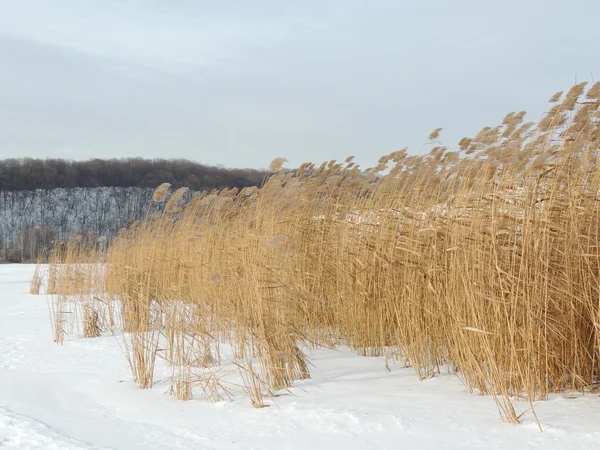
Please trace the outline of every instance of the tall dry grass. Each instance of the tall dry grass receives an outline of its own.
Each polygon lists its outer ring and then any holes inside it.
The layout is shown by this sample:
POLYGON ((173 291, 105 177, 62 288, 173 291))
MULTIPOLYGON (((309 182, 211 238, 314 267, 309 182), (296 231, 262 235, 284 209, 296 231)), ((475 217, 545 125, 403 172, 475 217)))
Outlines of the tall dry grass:
POLYGON ((117 324, 112 300, 107 297, 104 285, 104 265, 98 264, 104 260, 98 244, 104 242, 103 238, 92 242, 77 235, 67 241, 58 241, 53 249, 38 260, 29 291, 36 289, 39 294, 41 286, 45 283, 52 325, 54 341, 60 344, 64 342, 65 336, 81 329, 84 337, 99 337, 103 331, 114 331, 117 324))
POLYGON ((198 381, 192 374, 197 367, 217 364, 220 343, 230 342, 253 404, 262 408, 265 396, 310 375, 304 347, 349 345, 362 355, 381 355, 410 364, 421 378, 432 377, 448 366, 473 393, 494 395, 504 420, 520 422, 512 402, 516 398, 534 402, 560 390, 582 391, 597 388, 599 382, 600 308, 600 170, 598 159, 600 136, 600 83, 586 91, 583 83, 552 97, 548 112, 538 123, 524 122, 525 112, 508 113, 500 125, 485 128, 474 137, 462 139, 454 150, 440 144, 440 127, 429 135, 430 153, 410 156, 405 149, 380 158, 378 166, 363 170, 349 158, 342 163, 304 164, 296 172, 282 171, 283 160, 273 161, 271 175, 261 188, 204 192, 185 203, 185 190, 178 190, 167 200, 168 185, 159 187, 154 201, 167 202, 165 209, 123 231, 107 250, 103 282, 109 297, 120 299, 122 328, 132 337, 130 362, 140 386, 149 388, 160 335, 165 337, 173 370, 173 390, 178 398, 188 399, 198 381))

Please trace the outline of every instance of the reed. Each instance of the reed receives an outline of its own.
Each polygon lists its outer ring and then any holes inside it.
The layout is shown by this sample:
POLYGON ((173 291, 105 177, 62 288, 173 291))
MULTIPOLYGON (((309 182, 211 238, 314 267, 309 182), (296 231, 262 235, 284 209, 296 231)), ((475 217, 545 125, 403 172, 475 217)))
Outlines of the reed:
MULTIPOLYGON (((482 129, 475 137, 462 139, 454 150, 441 144, 439 127, 428 136, 433 147, 426 155, 409 155, 404 149, 381 158, 375 167, 363 170, 349 158, 345 162, 305 163, 296 172, 283 169, 284 159, 275 159, 270 168, 271 175, 260 188, 203 192, 188 200, 185 189, 176 191, 166 203, 165 213, 151 215, 120 234, 109 246, 101 282, 110 298, 119 299, 123 330, 131 335, 133 370, 142 387, 149 387, 159 330, 167 344, 177 398, 191 398, 192 369, 218 363, 220 344, 229 343, 254 406, 265 406, 263 398, 310 375, 305 347, 347 345, 362 355, 385 355, 386 366, 395 359, 409 364, 420 378, 434 377, 445 367, 455 373, 473 393, 494 395, 503 418, 517 424, 520 416, 513 406, 513 399, 544 400, 553 392, 590 390, 600 383, 599 287, 600 267, 600 168, 598 164, 600 125, 598 82, 587 91, 583 82, 552 97, 548 112, 538 123, 524 122, 525 112, 510 112, 499 125, 482 129)), ((156 201, 166 201, 164 184, 155 193, 156 201)))

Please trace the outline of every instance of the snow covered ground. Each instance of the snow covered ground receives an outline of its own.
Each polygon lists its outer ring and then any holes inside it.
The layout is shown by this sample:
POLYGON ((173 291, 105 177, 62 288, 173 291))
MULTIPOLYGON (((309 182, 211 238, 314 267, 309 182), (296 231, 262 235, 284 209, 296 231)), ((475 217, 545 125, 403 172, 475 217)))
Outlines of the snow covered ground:
MULTIPOLYGON (((470 395, 455 376, 443 375, 420 383, 411 369, 393 365, 391 374, 385 371, 383 359, 359 357, 346 350, 319 350, 310 354, 314 378, 296 384, 289 392, 283 392, 269 408, 255 409, 242 394, 231 401, 212 403, 196 399, 188 402, 175 401, 165 392, 169 384, 158 374, 154 389, 142 391, 134 383, 116 337, 85 339, 73 333, 61 347, 53 343, 46 297, 26 294, 34 266, 2 265, 0 269, 0 448, 35 449, 319 449, 538 449, 600 449, 600 397, 596 394, 581 396, 560 395, 537 405, 536 411, 545 431, 540 433, 531 415, 526 413, 523 425, 515 426, 501 422, 493 398, 470 395)), ((518 405, 523 412, 528 405, 518 405)))

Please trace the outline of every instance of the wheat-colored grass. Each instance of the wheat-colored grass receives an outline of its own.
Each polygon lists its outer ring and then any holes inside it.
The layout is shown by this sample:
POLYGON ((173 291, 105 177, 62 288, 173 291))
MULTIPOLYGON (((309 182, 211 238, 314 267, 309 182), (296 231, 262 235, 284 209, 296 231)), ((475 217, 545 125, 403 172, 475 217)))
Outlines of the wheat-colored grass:
POLYGON ((41 289, 43 285, 44 279, 44 272, 43 265, 47 259, 47 249, 44 249, 39 253, 32 278, 30 282, 29 294, 37 295, 40 294, 41 289))
POLYGON ((104 285, 104 267, 100 263, 102 254, 98 250, 98 241, 77 236, 65 242, 60 240, 44 260, 47 264, 47 268, 42 275, 39 261, 31 283, 39 279, 39 283, 46 282, 49 307, 55 342, 62 344, 66 335, 71 334, 82 328, 84 337, 99 337, 104 331, 114 331, 116 324, 115 311, 112 303, 106 296, 106 289, 104 285))
MULTIPOLYGON (((166 203, 165 213, 155 214, 125 230, 110 244, 101 276, 108 298, 120 299, 120 322, 130 341, 128 356, 135 376, 142 387, 150 387, 160 332, 168 345, 168 359, 173 366, 173 394, 180 399, 191 399, 195 367, 218 364, 220 342, 230 342, 253 405, 265 406, 264 397, 310 375, 304 347, 349 345, 362 355, 385 355, 386 365, 396 359, 412 366, 420 378, 433 377, 447 366, 473 393, 494 395, 503 418, 517 424, 520 418, 511 401, 518 398, 534 402, 560 390, 585 391, 599 384, 600 174, 599 162, 600 126, 598 83, 585 93, 585 83, 579 83, 537 123, 524 122, 524 112, 509 113, 499 126, 483 128, 474 138, 463 138, 454 150, 439 144, 440 127, 428 137, 435 145, 427 155, 409 155, 405 149, 382 157, 374 168, 363 170, 348 158, 345 162, 305 163, 295 173, 283 170, 284 159, 275 160, 262 188, 204 192, 184 203, 185 189, 177 190, 166 203)), ((165 201, 168 187, 160 186, 154 200, 165 201)), ((550 102, 559 102, 563 93, 556 93, 550 102)))

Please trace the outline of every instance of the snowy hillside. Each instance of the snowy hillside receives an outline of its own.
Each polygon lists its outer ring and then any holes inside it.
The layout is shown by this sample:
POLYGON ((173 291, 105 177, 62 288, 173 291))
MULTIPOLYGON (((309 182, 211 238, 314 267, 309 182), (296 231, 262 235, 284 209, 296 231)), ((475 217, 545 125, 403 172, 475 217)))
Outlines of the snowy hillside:
MULTIPOLYGON (((139 390, 133 382, 117 336, 86 339, 76 332, 67 337, 63 346, 52 343, 47 297, 26 294, 34 266, 1 265, 0 273, 0 448, 35 449, 293 449, 434 449, 594 449, 600 441, 600 399, 596 393, 583 396, 558 395, 535 406, 544 431, 540 433, 531 414, 526 412, 523 426, 501 423, 493 398, 470 395, 457 378, 447 374, 420 383, 412 369, 393 364, 387 373, 382 358, 359 357, 346 350, 322 350, 311 352, 312 379, 295 383, 290 392, 282 391, 265 409, 254 409, 244 395, 217 403, 195 400, 185 402, 173 400, 166 392, 169 372, 165 366, 157 368, 154 390, 139 390)), ((517 404, 522 412, 527 411, 528 404, 517 404)))

